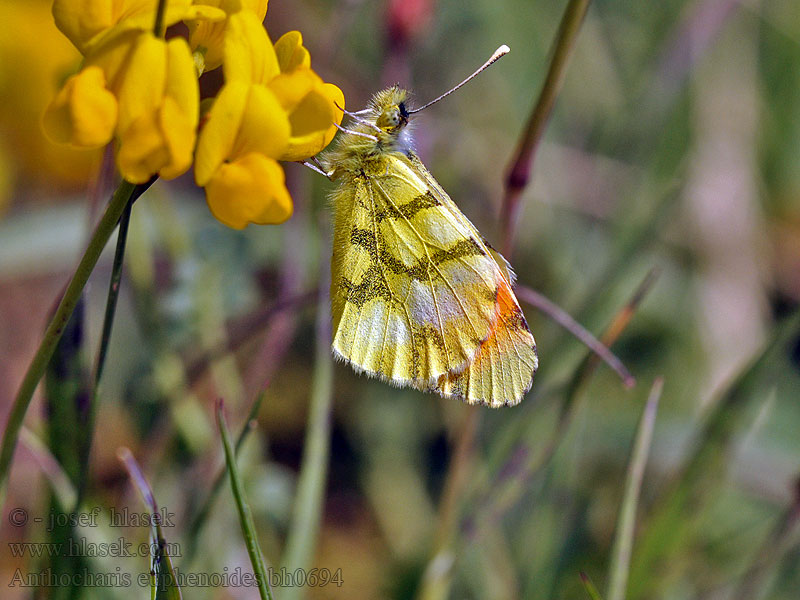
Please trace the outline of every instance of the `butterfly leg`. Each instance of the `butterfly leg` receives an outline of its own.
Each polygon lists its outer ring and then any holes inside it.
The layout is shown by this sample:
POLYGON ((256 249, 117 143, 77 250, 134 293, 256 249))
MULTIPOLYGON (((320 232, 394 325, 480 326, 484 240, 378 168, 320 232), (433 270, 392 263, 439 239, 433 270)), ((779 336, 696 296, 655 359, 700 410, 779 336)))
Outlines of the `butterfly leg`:
POLYGON ((373 123, 360 117, 361 114, 368 114, 372 109, 365 109, 361 111, 355 112, 351 112, 346 110, 340 106, 336 103, 334 103, 336 107, 340 109, 343 113, 347 115, 359 123, 369 127, 373 129, 377 133, 381 133, 382 130, 376 125, 373 123))
POLYGON ((331 178, 332 172, 329 173, 325 171, 323 165, 319 161, 316 156, 312 156, 309 160, 305 161, 298 161, 305 166, 329 179, 331 178))
POLYGON ((371 140, 377 143, 379 140, 376 136, 372 136, 372 135, 360 132, 349 130, 340 126, 340 125, 333 121, 334 126, 340 131, 353 135, 366 138, 371 140))

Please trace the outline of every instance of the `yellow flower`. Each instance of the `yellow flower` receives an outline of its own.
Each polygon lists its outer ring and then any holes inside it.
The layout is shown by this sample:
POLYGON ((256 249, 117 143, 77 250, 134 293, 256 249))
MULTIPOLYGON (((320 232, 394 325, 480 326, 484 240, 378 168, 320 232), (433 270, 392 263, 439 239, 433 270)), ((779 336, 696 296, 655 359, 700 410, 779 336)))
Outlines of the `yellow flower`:
MULTIPOLYGON (((200 57, 203 72, 212 70, 221 66, 223 59, 224 34, 227 20, 203 18, 193 20, 187 20, 187 25, 189 29, 189 44, 196 58, 200 57)), ((255 14, 259 21, 263 21, 267 10, 268 0, 195 0, 195 6, 212 7, 224 11, 225 15, 230 15, 242 10, 247 10, 255 14)))
MULTIPOLYGON (((57 26, 72 43, 85 55, 106 40, 108 36, 114 36, 127 30, 152 31, 154 24, 157 0, 54 0, 52 12, 57 26)), ((225 18, 223 14, 216 8, 193 5, 191 0, 169 0, 164 17, 164 27, 185 19, 210 18, 216 19, 225 18)))
POLYGON ((288 148, 279 159, 287 161, 298 161, 315 155, 328 145, 336 133, 335 123, 340 124, 344 114, 337 107, 344 108, 345 99, 342 92, 337 86, 325 82, 310 69, 310 53, 302 45, 302 34, 298 31, 290 31, 282 36, 274 45, 281 73, 270 82, 270 87, 281 98, 284 108, 288 112, 292 130, 288 148))
POLYGON ((234 81, 224 86, 211 109, 198 141, 195 164, 195 177, 197 184, 206 188, 206 198, 212 214, 224 224, 239 229, 244 228, 249 222, 260 224, 281 223, 292 215, 291 199, 284 185, 283 171, 276 160, 288 145, 290 126, 288 119, 275 95, 265 87, 234 81))
POLYGON ((310 60, 299 35, 295 31, 273 47, 258 17, 248 10, 229 15, 224 38, 224 66, 226 83, 213 105, 200 135, 195 160, 195 177, 197 184, 206 188, 206 198, 212 212, 218 220, 234 228, 244 228, 248 223, 279 224, 291 216, 292 205, 278 160, 301 160, 318 152, 332 139, 333 121, 341 122, 341 112, 334 108, 334 101, 343 107, 344 99, 340 89, 323 82, 310 68, 310 60))
POLYGON ((117 139, 117 164, 121 174, 131 183, 143 183, 156 173, 168 180, 187 171, 191 163, 198 119, 199 92, 191 55, 186 41, 178 37, 166 41, 148 32, 128 30, 105 41, 88 55, 83 70, 70 79, 46 111, 43 122, 47 133, 55 140, 86 147, 99 146, 108 142, 113 134, 117 139))
MULTIPOLYGON (((9 161, 5 166, 7 186, 3 186, 12 194, 12 186, 43 185, 49 190, 85 190, 87 181, 96 172, 102 154, 97 150, 78 149, 55 143, 45 136, 41 127, 42 114, 56 91, 56 83, 64 81, 66 74, 74 70, 74 65, 80 58, 79 54, 54 25, 51 12, 52 2, 47 0, 0 0, 0 20, 6 32, 0 36, 0 99, 0 162, 9 161)), ((14 194, 15 201, 24 202, 29 194, 14 194)), ((0 191, 0 205, 4 196, 0 191)))

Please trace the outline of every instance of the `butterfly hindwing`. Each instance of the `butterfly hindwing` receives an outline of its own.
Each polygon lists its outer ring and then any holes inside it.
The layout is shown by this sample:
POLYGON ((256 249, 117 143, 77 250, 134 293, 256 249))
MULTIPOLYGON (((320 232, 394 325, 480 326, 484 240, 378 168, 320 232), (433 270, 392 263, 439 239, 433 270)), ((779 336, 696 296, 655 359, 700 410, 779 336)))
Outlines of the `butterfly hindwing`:
POLYGON ((486 404, 493 407, 517 404, 531 387, 533 375, 538 365, 535 342, 510 286, 503 284, 499 289, 496 309, 498 316, 490 336, 482 345, 473 362, 464 370, 458 373, 448 373, 440 378, 433 390, 445 397, 455 397, 472 404, 486 404))
POLYGON ((442 376, 432 390, 443 396, 459 398, 472 404, 486 404, 490 406, 512 405, 518 403, 531 386, 533 376, 538 366, 535 342, 513 291, 514 275, 506 260, 483 240, 478 231, 443 190, 417 157, 411 156, 417 171, 429 187, 438 190, 445 200, 444 204, 453 219, 460 222, 478 237, 502 274, 502 280, 496 292, 496 313, 489 338, 483 343, 473 362, 464 370, 451 372, 442 376))
POLYGON ((497 318, 496 303, 497 289, 505 280, 497 264, 475 229, 465 217, 453 218, 452 200, 437 186, 428 185, 427 171, 419 171, 418 162, 402 153, 392 153, 376 164, 375 169, 354 177, 334 195, 335 225, 334 254, 332 264, 333 351, 340 357, 369 374, 382 377, 397 385, 408 384, 418 387, 432 387, 444 374, 461 372, 471 363, 490 334, 497 318))

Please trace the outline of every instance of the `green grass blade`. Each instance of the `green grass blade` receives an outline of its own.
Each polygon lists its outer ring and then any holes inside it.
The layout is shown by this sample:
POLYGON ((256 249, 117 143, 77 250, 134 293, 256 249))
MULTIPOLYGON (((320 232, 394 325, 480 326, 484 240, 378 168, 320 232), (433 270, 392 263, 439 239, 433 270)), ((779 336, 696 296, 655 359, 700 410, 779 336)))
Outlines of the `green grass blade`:
POLYGON ((11 409, 0 447, 0 506, 4 505, 7 480, 18 435, 35 390, 78 302, 82 292, 107 242, 114 230, 126 206, 147 189, 154 180, 145 184, 135 185, 123 180, 115 192, 95 230, 86 249, 48 326, 38 349, 26 372, 11 409))
POLYGON ((581 580, 591 600, 603 600, 603 599, 599 592, 587 574, 583 572, 580 573, 581 580))
POLYGON ((694 522, 692 516, 698 512, 702 490, 707 489, 725 472, 725 461, 728 455, 727 450, 753 399, 758 397, 758 384, 763 374, 773 363, 773 355, 776 350, 783 351, 786 345, 800 330, 800 310, 776 326, 772 337, 747 368, 741 371, 717 402, 704 421, 678 477, 648 520, 647 526, 632 564, 629 588, 629 597, 634 599, 651 597, 658 592, 650 587, 654 582, 649 575, 657 564, 669 564, 679 547, 682 537, 686 536, 694 522))
MULTIPOLYGON (((329 349, 330 329, 329 304, 327 300, 327 285, 323 285, 317 314, 315 363, 312 384, 311 406, 296 500, 289 531, 285 553, 282 563, 287 569, 308 569, 313 558, 321 517, 329 458, 331 427, 331 411, 333 396, 333 367, 329 349)), ((301 598, 304 590, 300 586, 286 589, 285 598, 301 598)))
POLYGON ((657 378, 652 387, 647 402, 640 419, 626 479, 622 505, 618 518, 610 567, 610 578, 607 594, 608 600, 624 600, 626 590, 635 526, 635 520, 642 481, 650 449, 658 405, 663 388, 663 379, 657 378))
MULTIPOLYGON (((197 509, 194 517, 190 520, 189 537, 187 544, 187 561, 191 561, 195 554, 200 533, 209 515, 214 502, 225 480, 227 470, 224 466, 215 479, 211 489, 202 505, 197 509)), ((234 448, 235 455, 238 455, 248 436, 255 426, 257 417, 266 394, 266 387, 258 395, 251 407, 246 420, 237 438, 234 448)))
POLYGON ((217 404, 216 415, 219 429, 223 444, 228 472, 230 479, 232 492, 236 503, 243 535, 245 539, 248 553, 257 579, 259 593, 262 600, 271 600, 272 596, 268 581, 263 555, 259 544, 251 511, 245 497, 242 482, 236 464, 235 452, 230 437, 224 413, 224 405, 221 399, 217 404))

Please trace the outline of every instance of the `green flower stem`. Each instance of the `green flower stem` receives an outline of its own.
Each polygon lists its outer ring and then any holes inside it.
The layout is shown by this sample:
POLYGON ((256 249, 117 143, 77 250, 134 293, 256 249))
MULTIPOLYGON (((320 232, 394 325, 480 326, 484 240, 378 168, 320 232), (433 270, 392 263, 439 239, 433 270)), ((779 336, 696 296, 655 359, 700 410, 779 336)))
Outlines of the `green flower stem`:
POLYGON ((75 511, 82 502, 84 493, 88 483, 89 457, 94 429, 99 385, 103 372, 112 330, 119 292, 125 250, 132 208, 132 201, 127 204, 119 221, 119 229, 109 285, 99 350, 95 367, 88 410, 86 415, 85 430, 86 442, 83 446, 80 464, 80 472, 77 484, 78 493, 75 511))
POLYGON ((117 242, 110 280, 100 344, 93 384, 96 389, 101 379, 107 354, 119 292, 125 250, 132 208, 132 204, 128 203, 120 219, 117 242))
POLYGON ((272 595, 269 586, 263 555, 257 539, 255 526, 250 508, 244 495, 243 487, 236 464, 236 458, 225 418, 223 401, 219 399, 216 412, 219 429, 222 439, 232 490, 239 514, 241 527, 246 543, 249 556, 257 579, 260 596, 262 600, 272 600, 272 595))
POLYGON ((122 214, 132 197, 137 186, 124 180, 116 190, 103 216, 98 224, 57 309, 45 332, 44 337, 27 371, 13 404, 3 436, 0 451, 0 506, 4 505, 7 480, 19 432, 34 392, 77 304, 85 285, 122 214))

